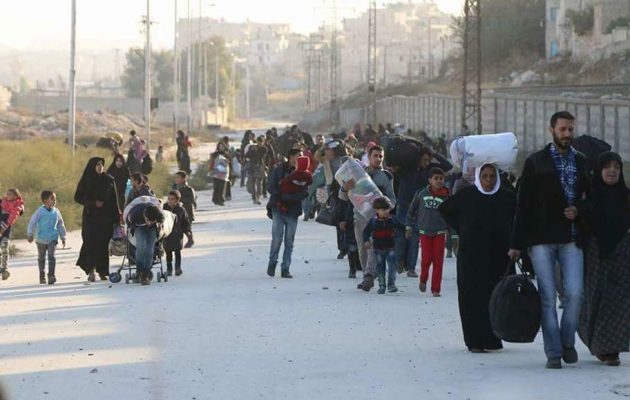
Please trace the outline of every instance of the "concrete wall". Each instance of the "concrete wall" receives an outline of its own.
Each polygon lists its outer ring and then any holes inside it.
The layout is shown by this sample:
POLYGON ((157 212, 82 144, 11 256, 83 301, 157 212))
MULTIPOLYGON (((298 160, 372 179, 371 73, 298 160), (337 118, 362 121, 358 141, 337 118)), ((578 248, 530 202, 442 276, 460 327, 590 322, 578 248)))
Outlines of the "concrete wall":
MULTIPOLYGON (((568 110, 576 116, 576 135, 589 134, 605 140, 626 159, 630 159, 630 101, 573 99, 561 97, 549 97, 509 96, 496 94, 483 97, 482 119, 483 133, 513 132, 518 136, 520 149, 529 153, 541 148, 549 141, 548 125, 552 114, 561 110, 568 110)), ((461 98, 452 96, 430 95, 413 97, 395 96, 381 100, 377 103, 376 120, 380 122, 402 123, 414 130, 423 130, 433 137, 444 134, 448 138, 452 138, 460 134, 460 110, 461 98)), ((340 118, 342 127, 349 129, 356 123, 366 124, 366 108, 341 109, 340 118)), ((319 111, 314 113, 307 114, 303 120, 304 126, 314 126, 330 119, 329 111, 319 111)))

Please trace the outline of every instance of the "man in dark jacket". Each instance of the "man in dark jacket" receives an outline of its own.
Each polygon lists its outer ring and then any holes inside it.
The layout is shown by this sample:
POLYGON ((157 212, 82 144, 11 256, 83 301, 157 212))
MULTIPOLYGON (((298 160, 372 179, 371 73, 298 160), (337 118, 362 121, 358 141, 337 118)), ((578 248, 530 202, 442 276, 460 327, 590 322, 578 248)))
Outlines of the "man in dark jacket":
MULTIPOLYGON (((409 207, 417 191, 426 188, 428 185, 430 171, 434 168, 438 168, 446 173, 452 169, 452 164, 438 153, 434 153, 429 147, 422 147, 419 152, 419 160, 416 168, 401 168, 397 175, 398 187, 396 216, 403 223, 410 223, 414 221, 406 221, 409 207)), ((418 277, 415 269, 418 258, 419 250, 419 234, 414 230, 411 236, 408 240, 403 236, 397 238, 396 254, 400 272, 406 269, 408 277, 418 277)))
POLYGON ((575 117, 568 112, 564 111, 553 114, 549 127, 554 141, 527 159, 519 182, 518 203, 511 248, 509 255, 514 259, 520 258, 520 250, 528 248, 537 278, 542 304, 542 325, 545 351, 547 358, 547 368, 562 368, 561 359, 570 364, 578 362, 578 356, 574 347, 583 291, 583 253, 579 246, 581 234, 578 224, 579 216, 578 205, 589 190, 589 176, 586 158, 572 147, 575 117), (558 322, 556 307, 556 263, 560 266, 563 284, 563 312, 561 326, 558 322))
POLYGON ((273 171, 269 178, 268 187, 268 191, 270 195, 267 210, 271 213, 272 221, 272 237, 267 274, 274 277, 280 249, 284 238, 284 250, 281 268, 281 278, 293 278, 289 271, 295 235, 297 228, 298 219, 302 212, 302 202, 308 195, 308 186, 298 193, 290 194, 282 194, 280 190, 280 184, 281 180, 292 172, 296 167, 297 163, 297 159, 303 155, 301 149, 291 149, 288 153, 288 162, 278 165, 273 171), (278 206, 281 202, 284 207, 282 212, 278 206))

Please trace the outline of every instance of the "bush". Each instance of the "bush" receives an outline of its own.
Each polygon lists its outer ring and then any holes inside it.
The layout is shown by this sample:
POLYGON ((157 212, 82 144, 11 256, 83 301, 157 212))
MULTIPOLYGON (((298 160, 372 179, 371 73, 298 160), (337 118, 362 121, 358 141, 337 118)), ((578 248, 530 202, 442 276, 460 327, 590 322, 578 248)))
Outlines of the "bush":
POLYGON ((197 191, 206 190, 208 185, 207 179, 209 160, 207 160, 198 164, 197 169, 193 173, 189 179, 189 184, 197 191))
POLYGON ((571 21, 574 31, 578 36, 582 36, 592 31, 594 24, 594 10, 592 6, 586 8, 582 10, 569 10, 566 12, 567 18, 571 21))
MULTIPOLYGON (((85 166, 90 157, 99 156, 106 158, 106 169, 112 161, 111 155, 107 150, 94 148, 78 148, 73 159, 68 146, 59 141, 49 140, 35 140, 27 142, 19 141, 0 141, 0 153, 3 157, 4 167, 0 182, 0 194, 4 195, 8 188, 19 188, 26 204, 26 210, 23 216, 19 218, 13 229, 12 238, 25 238, 27 225, 31 215, 41 205, 40 194, 42 190, 53 190, 57 196, 57 206, 61 212, 68 230, 74 230, 80 228, 81 224, 82 206, 74 202, 74 193, 85 166)), ((166 165, 156 163, 154 170, 150 177, 151 185, 159 196, 167 193, 169 184, 173 179, 166 165)))

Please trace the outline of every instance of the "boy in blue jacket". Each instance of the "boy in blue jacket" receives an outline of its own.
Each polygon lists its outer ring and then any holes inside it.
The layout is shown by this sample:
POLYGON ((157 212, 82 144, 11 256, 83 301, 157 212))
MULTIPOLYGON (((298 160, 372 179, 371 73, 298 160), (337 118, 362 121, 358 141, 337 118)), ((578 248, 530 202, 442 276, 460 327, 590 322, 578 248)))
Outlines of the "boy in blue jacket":
POLYGON ((41 200, 43 205, 37 209, 30 219, 27 229, 27 238, 29 243, 33 242, 34 238, 37 245, 38 253, 38 261, 40 284, 46 284, 45 264, 46 254, 48 254, 48 284, 52 285, 56 282, 55 271, 56 261, 55 252, 59 237, 61 239, 64 249, 66 245, 66 230, 62 216, 59 210, 55 207, 56 203, 56 196, 54 192, 45 190, 41 194, 41 200))
POLYGON ((387 270, 387 288, 388 292, 393 293, 399 291, 395 285, 396 273, 395 239, 398 233, 404 232, 406 226, 396 217, 391 215, 391 204, 387 198, 382 197, 374 200, 373 207, 376 211, 377 215, 370 220, 363 231, 363 240, 367 249, 373 247, 376 260, 376 272, 378 277, 379 285, 378 294, 384 294, 386 286, 385 283, 385 276, 387 270))

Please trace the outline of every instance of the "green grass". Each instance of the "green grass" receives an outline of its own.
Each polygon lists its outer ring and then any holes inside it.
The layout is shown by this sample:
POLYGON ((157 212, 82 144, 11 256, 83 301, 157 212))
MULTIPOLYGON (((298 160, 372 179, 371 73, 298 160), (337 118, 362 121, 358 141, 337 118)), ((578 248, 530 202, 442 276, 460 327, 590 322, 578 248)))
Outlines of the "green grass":
MULTIPOLYGON (((100 156, 105 158, 107 168, 112 161, 112 155, 106 150, 93 148, 78 148, 73 159, 68 146, 59 141, 42 139, 30 141, 0 141, 0 153, 3 159, 3 173, 0 177, 0 192, 3 196, 8 188, 19 188, 26 204, 26 210, 23 216, 19 218, 13 229, 12 238, 25 238, 27 225, 31 215, 41 205, 40 194, 42 190, 53 190, 57 195, 57 206, 61 212, 68 230, 80 229, 81 221, 82 207, 73 201, 77 184, 88 160, 94 156, 100 156)), ((159 196, 166 195, 169 185, 173 180, 167 165, 155 163, 153 172, 150 176, 150 184, 159 196)))

